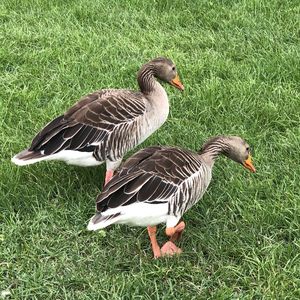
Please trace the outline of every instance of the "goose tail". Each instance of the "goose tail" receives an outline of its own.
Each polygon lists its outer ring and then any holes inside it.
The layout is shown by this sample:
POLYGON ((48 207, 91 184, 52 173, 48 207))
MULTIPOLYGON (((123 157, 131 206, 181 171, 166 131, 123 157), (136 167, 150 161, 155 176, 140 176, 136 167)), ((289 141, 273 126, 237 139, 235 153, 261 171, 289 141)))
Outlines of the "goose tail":
POLYGON ((116 222, 117 222, 118 218, 120 215, 120 213, 117 213, 109 215, 103 215, 100 213, 96 213, 90 220, 88 225, 87 228, 90 231, 94 231, 105 228, 106 227, 116 222))
POLYGON ((12 157, 11 161, 15 164, 19 166, 22 166, 36 163, 40 161, 44 160, 48 158, 45 154, 44 156, 41 151, 37 152, 33 151, 28 150, 30 149, 26 149, 24 150, 12 157))

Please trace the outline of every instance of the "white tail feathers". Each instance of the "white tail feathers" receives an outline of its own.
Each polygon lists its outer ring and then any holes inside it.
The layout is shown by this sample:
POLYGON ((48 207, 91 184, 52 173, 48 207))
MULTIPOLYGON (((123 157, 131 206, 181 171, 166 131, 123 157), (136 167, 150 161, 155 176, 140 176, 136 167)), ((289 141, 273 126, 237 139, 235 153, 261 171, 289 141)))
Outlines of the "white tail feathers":
POLYGON ((120 213, 109 215, 104 216, 99 213, 97 213, 91 218, 87 227, 87 230, 91 231, 95 231, 101 229, 102 229, 118 221, 118 216, 120 216, 120 213))
POLYGON ((11 161, 17 165, 22 166, 36 163, 37 162, 47 159, 48 159, 48 157, 43 155, 41 152, 36 152, 32 151, 25 149, 27 150, 24 150, 13 157, 12 157, 11 161))
POLYGON ((10 159, 12 160, 11 161, 15 164, 19 166, 23 166, 32 164, 45 160, 49 159, 50 158, 46 156, 38 158, 25 160, 26 159, 20 159, 19 160, 18 155, 16 155, 10 159))
POLYGON ((84 152, 73 150, 63 150, 57 153, 50 155, 45 155, 41 152, 37 152, 25 150, 12 157, 11 161, 17 165, 22 166, 36 163, 41 161, 48 160, 57 160, 66 162, 68 164, 76 165, 85 167, 86 166, 94 166, 99 165, 104 162, 97 161, 93 155, 93 152, 84 152))

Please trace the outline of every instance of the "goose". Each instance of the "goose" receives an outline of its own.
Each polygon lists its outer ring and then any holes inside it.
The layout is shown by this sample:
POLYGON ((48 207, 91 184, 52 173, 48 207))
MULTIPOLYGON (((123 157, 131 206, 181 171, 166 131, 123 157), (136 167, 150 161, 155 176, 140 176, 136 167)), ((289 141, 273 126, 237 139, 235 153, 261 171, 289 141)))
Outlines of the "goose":
POLYGON ((87 229, 93 231, 104 228, 112 224, 127 224, 133 226, 147 226, 153 252, 155 258, 167 255, 181 254, 182 250, 175 245, 185 227, 185 223, 181 219, 184 213, 199 201, 209 186, 212 176, 212 168, 217 157, 221 154, 242 165, 252 172, 257 172, 253 166, 248 143, 238 136, 216 136, 206 142, 198 153, 177 147, 157 146, 149 147, 139 151, 131 157, 121 166, 112 179, 104 188, 97 198, 96 203, 96 214, 90 219, 87 229), (156 239, 157 224, 166 223, 166 235, 171 239, 160 248, 156 239))
POLYGON ((168 83, 182 91, 184 87, 179 78, 175 64, 168 58, 160 57, 152 60, 142 66, 138 73, 137 79, 140 91, 134 91, 123 89, 109 89, 99 90, 84 97, 67 111, 50 122, 34 137, 29 148, 22 151, 12 158, 12 162, 20 166, 32 164, 46 160, 59 160, 70 164, 82 166, 95 166, 106 162, 105 184, 111 179, 115 170, 120 164, 125 153, 141 143, 162 125, 166 121, 169 111, 169 103, 167 93, 157 79, 168 83))

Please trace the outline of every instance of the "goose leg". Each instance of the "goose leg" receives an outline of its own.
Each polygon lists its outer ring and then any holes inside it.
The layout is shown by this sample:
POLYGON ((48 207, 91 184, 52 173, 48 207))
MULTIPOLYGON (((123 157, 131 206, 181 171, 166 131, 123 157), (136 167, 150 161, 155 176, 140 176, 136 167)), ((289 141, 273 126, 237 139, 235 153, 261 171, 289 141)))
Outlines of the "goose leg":
POLYGON ((167 256, 165 255, 171 256, 177 254, 181 254, 182 252, 182 250, 173 243, 178 240, 181 236, 182 232, 183 231, 185 227, 185 224, 182 220, 177 226, 173 227, 166 228, 166 236, 167 234, 170 238, 170 240, 164 244, 162 248, 161 249, 162 256, 167 256))
POLYGON ((156 238, 156 233, 157 229, 156 226, 148 226, 147 228, 150 239, 153 252, 154 256, 155 259, 160 257, 161 255, 161 251, 156 238))
POLYGON ((105 181, 104 185, 105 185, 110 181, 114 174, 114 172, 120 165, 122 161, 122 158, 121 158, 114 161, 110 161, 108 158, 106 161, 106 170, 105 181))
POLYGON ((114 172, 113 170, 108 170, 106 171, 105 180, 105 184, 103 185, 105 185, 110 181, 113 176, 114 172))
POLYGON ((176 232, 171 236, 170 241, 175 242, 179 240, 180 240, 180 239, 182 235, 183 230, 184 230, 186 225, 185 225, 184 221, 182 221, 174 228, 176 228, 176 232))

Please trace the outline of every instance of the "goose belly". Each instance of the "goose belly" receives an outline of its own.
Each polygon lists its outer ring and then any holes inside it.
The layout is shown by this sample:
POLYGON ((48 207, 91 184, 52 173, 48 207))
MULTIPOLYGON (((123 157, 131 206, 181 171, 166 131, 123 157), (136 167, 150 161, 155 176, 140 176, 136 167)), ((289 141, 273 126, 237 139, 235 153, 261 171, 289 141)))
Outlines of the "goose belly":
POLYGON ((113 209, 108 209, 107 211, 103 212, 103 216, 108 215, 112 215, 117 213, 121 213, 119 217, 117 217, 116 224, 125 224, 133 226, 153 226, 162 223, 166 223, 169 217, 168 214, 168 203, 158 204, 152 204, 141 202, 135 203, 125 206, 118 207, 113 209))
POLYGON ((142 125, 141 135, 139 139, 138 144, 140 144, 143 142, 164 124, 168 117, 169 109, 167 108, 169 107, 165 108, 161 111, 157 110, 148 115, 146 115, 142 125))
POLYGON ((101 164, 104 162, 99 161, 94 157, 93 152, 84 152, 73 150, 63 150, 58 153, 51 155, 46 158, 46 160, 59 160, 63 161, 68 164, 86 167, 91 166, 96 166, 101 164))

